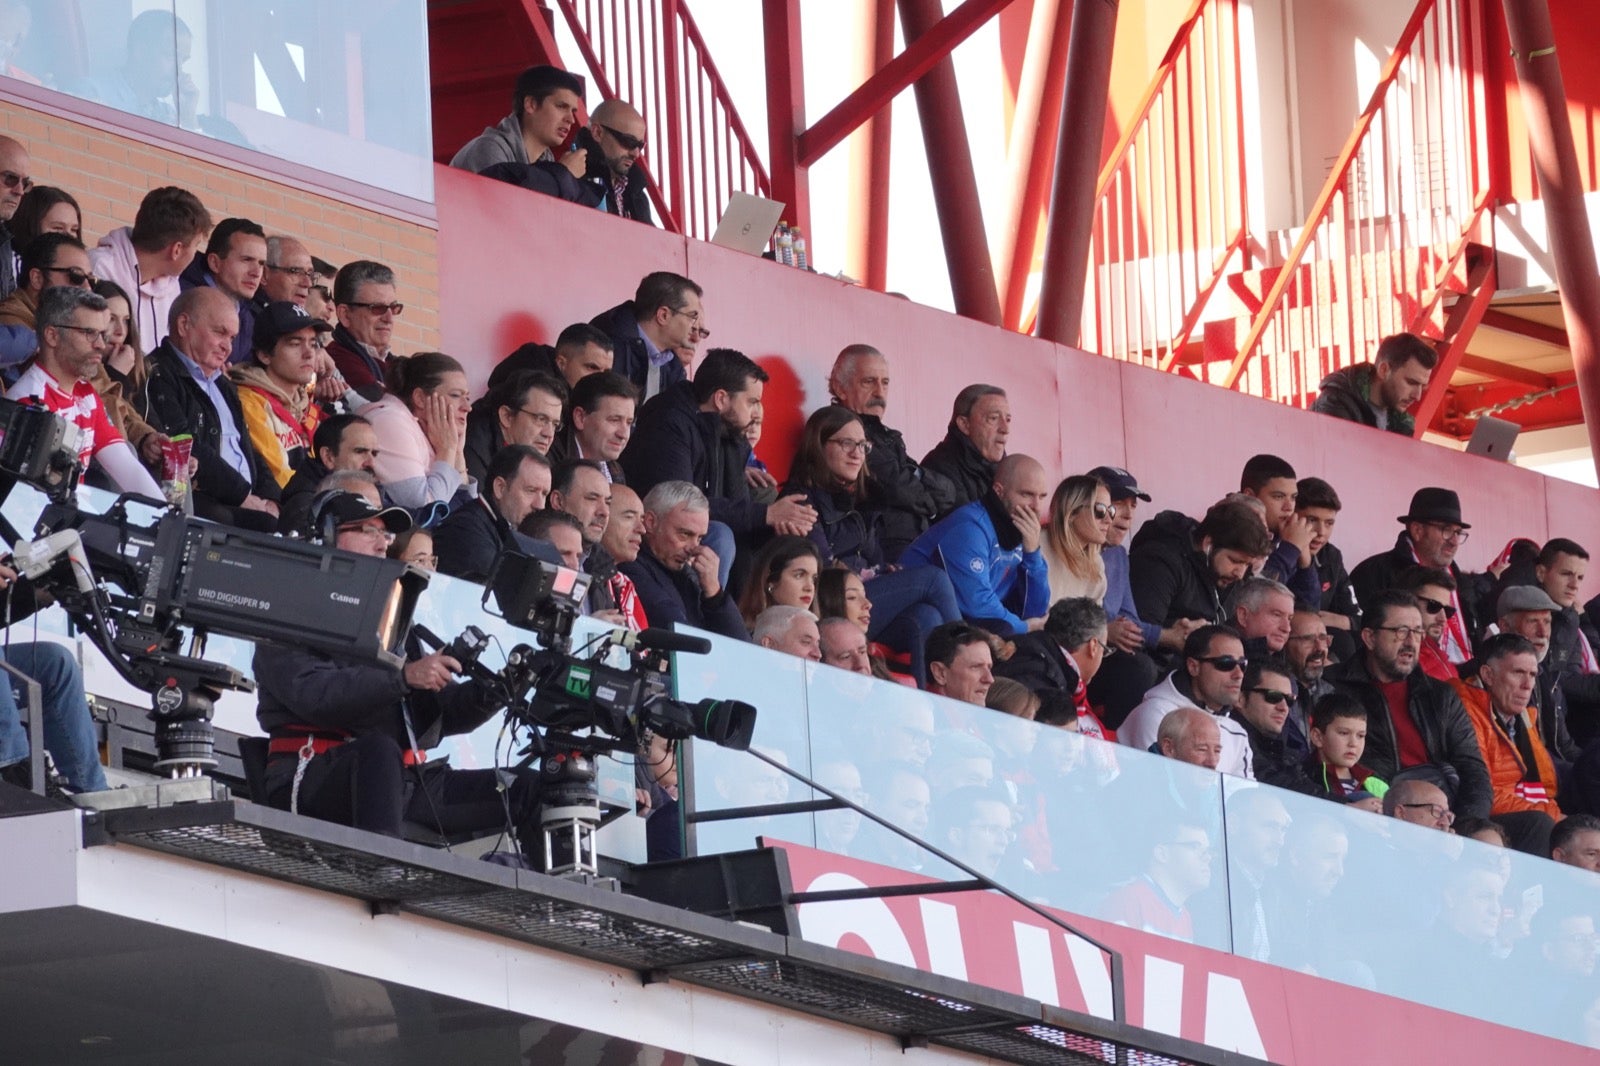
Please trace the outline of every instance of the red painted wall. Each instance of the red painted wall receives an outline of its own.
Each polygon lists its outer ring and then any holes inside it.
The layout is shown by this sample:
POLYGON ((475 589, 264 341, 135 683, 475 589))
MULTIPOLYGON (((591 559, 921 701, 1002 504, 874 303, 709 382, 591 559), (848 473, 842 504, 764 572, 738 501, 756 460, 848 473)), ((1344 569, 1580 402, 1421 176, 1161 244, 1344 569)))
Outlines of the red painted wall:
POLYGON ((1335 539, 1352 562, 1391 544, 1412 492, 1423 484, 1443 484, 1460 490, 1473 534, 1459 556, 1464 567, 1480 570, 1513 535, 1541 540, 1558 533, 1584 541, 1600 524, 1600 493, 1533 473, 1081 352, 627 222, 467 174, 440 168, 436 173, 442 342, 481 384, 494 362, 524 340, 550 341, 569 321, 584 320, 630 296, 639 277, 656 268, 685 271, 703 286, 712 346, 734 346, 757 358, 773 375, 761 456, 782 472, 795 434, 807 414, 827 402, 826 375, 836 353, 848 343, 871 342, 889 355, 893 376, 888 422, 904 432, 914 456, 931 447, 943 433, 952 397, 963 385, 984 380, 1008 389, 1014 416, 1012 450, 1032 454, 1062 475, 1105 463, 1129 466, 1156 499, 1145 511, 1174 507, 1197 514, 1236 484, 1246 458, 1260 450, 1281 454, 1302 474, 1326 477, 1346 504, 1335 539))

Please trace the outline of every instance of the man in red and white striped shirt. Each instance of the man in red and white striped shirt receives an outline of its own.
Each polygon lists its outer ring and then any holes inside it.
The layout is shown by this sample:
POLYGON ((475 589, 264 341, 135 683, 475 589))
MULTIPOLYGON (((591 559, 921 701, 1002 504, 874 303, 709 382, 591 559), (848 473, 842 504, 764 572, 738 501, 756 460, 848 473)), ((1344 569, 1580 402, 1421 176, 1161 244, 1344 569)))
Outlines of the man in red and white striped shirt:
POLYGON ((105 299, 82 288, 58 286, 42 290, 35 319, 39 347, 35 361, 6 394, 10 400, 40 404, 78 427, 79 458, 84 470, 93 459, 120 490, 159 500, 164 498, 158 484, 118 429, 109 420, 101 400, 90 381, 102 363, 109 343, 110 314, 105 299))

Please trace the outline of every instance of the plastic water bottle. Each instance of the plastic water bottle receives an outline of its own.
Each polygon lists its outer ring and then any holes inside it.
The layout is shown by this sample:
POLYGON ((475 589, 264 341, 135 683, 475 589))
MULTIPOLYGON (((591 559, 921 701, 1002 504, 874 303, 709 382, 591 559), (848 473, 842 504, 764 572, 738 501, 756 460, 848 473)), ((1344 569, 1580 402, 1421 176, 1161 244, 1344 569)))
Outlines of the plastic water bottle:
POLYGON ((792 230, 792 240, 794 263, 800 270, 809 270, 809 265, 806 241, 800 229, 797 227, 792 230))
POLYGON ((793 237, 786 221, 780 221, 779 228, 774 243, 776 261, 787 266, 793 266, 795 262, 795 249, 793 237))

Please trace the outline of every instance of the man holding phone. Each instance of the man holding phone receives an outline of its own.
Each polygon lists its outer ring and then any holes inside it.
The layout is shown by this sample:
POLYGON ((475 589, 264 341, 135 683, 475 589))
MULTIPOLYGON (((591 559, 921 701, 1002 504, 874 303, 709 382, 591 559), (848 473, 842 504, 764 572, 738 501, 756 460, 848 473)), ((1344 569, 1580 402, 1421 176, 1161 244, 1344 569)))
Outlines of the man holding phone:
POLYGON ((601 192, 600 209, 624 218, 654 224, 643 170, 635 165, 646 149, 646 127, 644 119, 635 108, 620 100, 610 99, 601 103, 593 112, 588 126, 579 131, 573 146, 575 155, 579 150, 585 151, 586 169, 581 179, 601 192))

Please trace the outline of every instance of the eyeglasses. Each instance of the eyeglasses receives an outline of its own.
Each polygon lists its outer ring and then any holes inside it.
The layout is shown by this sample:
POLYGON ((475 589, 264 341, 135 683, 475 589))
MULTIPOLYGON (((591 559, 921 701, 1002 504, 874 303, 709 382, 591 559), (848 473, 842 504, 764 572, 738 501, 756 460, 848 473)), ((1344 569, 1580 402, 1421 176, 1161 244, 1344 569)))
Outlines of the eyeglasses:
POLYGON ((1426 634, 1425 627, 1397 626, 1376 626, 1377 631, 1394 634, 1400 641, 1406 641, 1414 637, 1420 639, 1426 634))
POLYGON ((1209 665, 1221 672, 1228 673, 1238 670, 1244 670, 1248 665, 1249 661, 1247 657, 1227 655, 1221 656, 1197 657, 1198 661, 1209 665))
MULTIPOLYGON (((286 267, 268 263, 266 269, 288 274, 297 279, 312 280, 317 277, 317 272, 312 268, 286 267)), ((366 306, 375 307, 380 305, 372 305, 352 304, 349 306, 366 306)))
POLYGON ((1469 539, 1470 532, 1460 527, 1441 522, 1423 522, 1423 526, 1436 530, 1447 541, 1452 540, 1459 544, 1464 543, 1469 539))
POLYGON ((8 189, 20 188, 25 193, 31 190, 34 186, 33 178, 7 170, 0 171, 0 183, 8 189))
POLYGON ((700 310, 689 311, 678 309, 672 309, 671 314, 676 315, 681 315, 690 319, 695 325, 696 330, 698 331, 698 325, 700 318, 700 310))
POLYGON ((825 442, 838 446, 847 454, 853 455, 857 454, 866 455, 871 453, 873 446, 871 442, 864 439, 859 440, 838 438, 831 438, 825 442))
POLYGON ((111 343, 112 336, 109 331, 101 330, 91 327, 66 324, 62 324, 58 328, 76 332, 93 341, 97 339, 103 343, 111 343))
POLYGON ((1092 508, 1092 512, 1095 519, 1104 521, 1113 520, 1117 517, 1117 508, 1113 505, 1094 504, 1092 508))
POLYGON ((340 527, 340 532, 360 534, 389 541, 394 538, 394 534, 381 524, 366 524, 352 525, 340 527))
POLYGON ((77 268, 69 267, 52 267, 41 268, 45 274, 61 274, 65 276, 72 287, 85 287, 97 284, 99 280, 97 276, 77 268))
POLYGON ((1447 621, 1453 619, 1458 611, 1452 604, 1442 602, 1429 598, 1418 598, 1426 613, 1433 614, 1443 613, 1447 621))
POLYGON ((543 413, 537 412, 524 408, 518 408, 519 412, 529 417, 534 424, 539 427, 559 431, 562 425, 562 420, 543 413))
POLYGON ((636 137, 617 130, 609 126, 597 123, 598 128, 605 130, 625 151, 642 153, 645 149, 647 143, 645 139, 636 137))
POLYGON ((1258 694, 1268 703, 1275 706, 1289 701, 1291 697, 1288 693, 1263 687, 1255 687, 1247 691, 1258 694))
POLYGON ((366 309, 376 315, 387 313, 397 316, 401 315, 405 305, 400 302, 348 302, 343 306, 366 309))
POLYGON ((1434 803, 1402 803, 1397 806, 1409 809, 1419 809, 1428 811, 1431 818, 1436 822, 1443 822, 1447 825, 1453 823, 1455 816, 1447 807, 1434 803))

